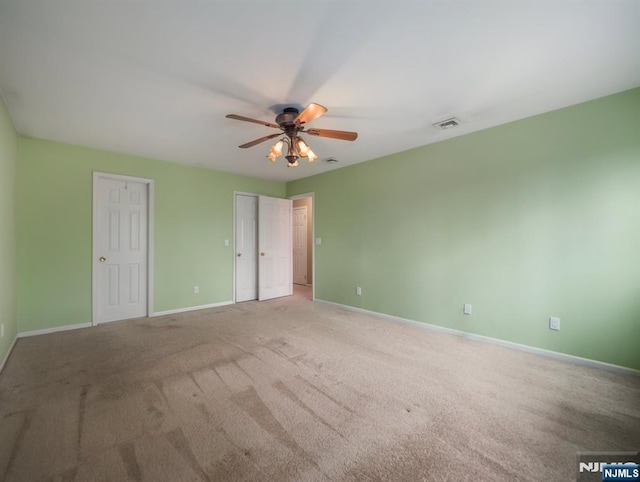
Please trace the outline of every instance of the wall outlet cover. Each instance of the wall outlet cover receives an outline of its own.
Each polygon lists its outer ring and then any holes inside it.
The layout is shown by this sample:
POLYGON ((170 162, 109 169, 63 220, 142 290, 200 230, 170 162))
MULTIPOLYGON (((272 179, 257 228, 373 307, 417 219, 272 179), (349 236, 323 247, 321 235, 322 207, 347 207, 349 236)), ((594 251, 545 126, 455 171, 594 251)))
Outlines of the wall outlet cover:
POLYGON ((468 315, 472 314, 472 305, 470 304, 464 304, 463 311, 464 314, 468 315))
POLYGON ((560 318, 556 317, 549 317, 549 329, 557 331, 560 330, 560 318))

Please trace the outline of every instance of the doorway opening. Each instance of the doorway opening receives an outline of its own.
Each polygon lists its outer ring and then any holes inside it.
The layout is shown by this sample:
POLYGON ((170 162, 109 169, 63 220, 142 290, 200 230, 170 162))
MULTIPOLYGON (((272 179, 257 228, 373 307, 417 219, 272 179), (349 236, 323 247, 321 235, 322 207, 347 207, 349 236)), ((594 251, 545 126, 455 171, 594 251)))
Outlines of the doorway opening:
POLYGON ((315 298, 315 288, 314 284, 315 272, 315 260, 314 251, 315 247, 314 238, 314 193, 306 193, 299 195, 293 196, 289 198, 293 201, 292 232, 293 276, 294 289, 296 292, 304 295, 312 300, 315 298))

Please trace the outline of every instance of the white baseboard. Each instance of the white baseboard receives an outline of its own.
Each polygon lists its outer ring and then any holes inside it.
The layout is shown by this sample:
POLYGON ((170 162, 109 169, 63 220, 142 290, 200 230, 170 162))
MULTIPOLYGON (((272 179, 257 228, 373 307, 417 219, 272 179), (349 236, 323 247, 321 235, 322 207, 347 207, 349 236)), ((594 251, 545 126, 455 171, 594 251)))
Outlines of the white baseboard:
POLYGON ((234 301, 223 301, 225 302, 214 303, 212 304, 195 306, 170 310, 155 312, 150 316, 154 317, 182 313, 186 312, 193 311, 224 306, 234 304, 234 301))
MULTIPOLYGON (((63 331, 87 328, 94 326, 91 322, 86 323, 82 323, 49 328, 18 333, 17 338, 21 338, 46 334, 63 331)), ((150 317, 154 317, 191 311, 217 307, 233 304, 232 300, 223 302, 213 304, 189 307, 153 313, 150 317)))
POLYGON ((87 322, 89 323, 82 323, 70 325, 66 325, 57 327, 43 329, 24 332, 19 332, 17 336, 19 338, 48 334, 61 331, 65 331, 79 329, 91 327, 93 323, 87 322))
POLYGON ((18 338, 18 336, 15 336, 11 344, 7 353, 4 358, 0 364, 0 373, 1 373, 15 345, 18 338))
POLYGON ((366 314, 391 321, 407 324, 428 330, 442 332, 469 339, 497 345, 521 351, 540 355, 571 363, 593 367, 640 377, 640 370, 630 368, 590 359, 520 344, 495 338, 475 334, 454 329, 417 321, 377 312, 323 300, 317 299, 314 301, 356 312, 366 314))

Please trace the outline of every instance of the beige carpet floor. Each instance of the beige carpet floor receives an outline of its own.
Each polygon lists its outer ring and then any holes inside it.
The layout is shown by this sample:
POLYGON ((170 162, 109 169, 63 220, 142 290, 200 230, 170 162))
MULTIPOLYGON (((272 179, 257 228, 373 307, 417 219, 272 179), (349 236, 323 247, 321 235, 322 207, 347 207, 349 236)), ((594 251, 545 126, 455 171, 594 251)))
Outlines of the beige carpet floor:
POLYGON ((564 481, 576 479, 576 452, 586 450, 638 450, 640 446, 640 378, 571 364, 531 354, 396 323, 307 300, 309 290, 297 289, 295 296, 261 303, 252 302, 188 313, 110 323, 98 327, 19 339, 0 379, 0 477, 8 481, 62 481, 349 480, 564 481))

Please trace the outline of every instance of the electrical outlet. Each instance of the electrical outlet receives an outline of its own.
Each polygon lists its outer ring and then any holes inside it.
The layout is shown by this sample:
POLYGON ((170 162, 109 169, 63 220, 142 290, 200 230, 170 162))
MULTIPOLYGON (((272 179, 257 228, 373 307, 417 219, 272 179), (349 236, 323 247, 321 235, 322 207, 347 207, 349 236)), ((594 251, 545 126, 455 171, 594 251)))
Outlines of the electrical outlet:
POLYGON ((229 239, 225 239, 224 241, 224 245, 225 247, 229 247, 230 242, 229 239))
POLYGON ((199 294, 199 286, 194 286, 193 289, 193 293, 195 294, 199 294))
POLYGON ((560 318, 556 317, 549 317, 549 329, 559 331, 560 329, 560 318))
POLYGON ((472 313, 472 305, 470 304, 464 304, 463 309, 463 313, 466 315, 471 315, 472 313))
POLYGON ((357 296, 361 296, 362 294, 362 288, 360 287, 356 287, 356 294, 357 296))

